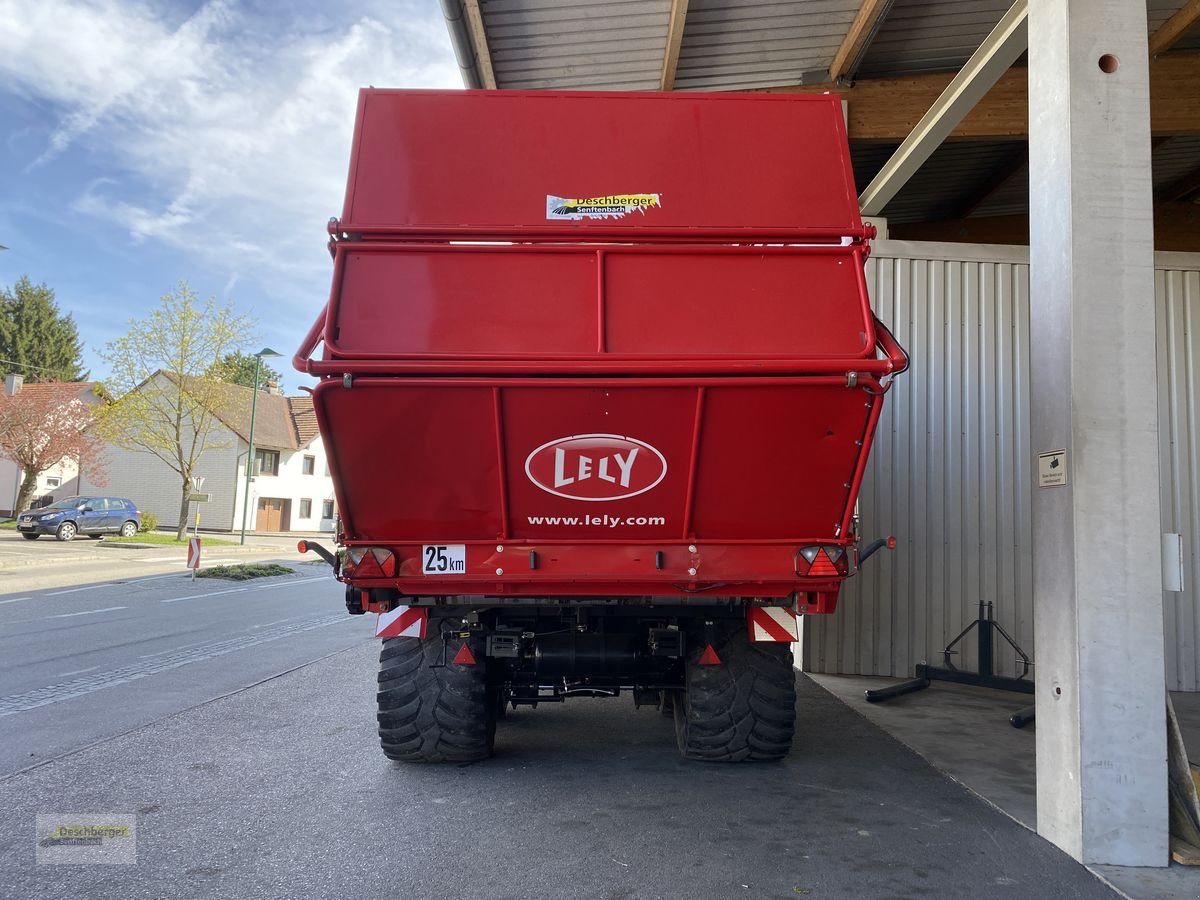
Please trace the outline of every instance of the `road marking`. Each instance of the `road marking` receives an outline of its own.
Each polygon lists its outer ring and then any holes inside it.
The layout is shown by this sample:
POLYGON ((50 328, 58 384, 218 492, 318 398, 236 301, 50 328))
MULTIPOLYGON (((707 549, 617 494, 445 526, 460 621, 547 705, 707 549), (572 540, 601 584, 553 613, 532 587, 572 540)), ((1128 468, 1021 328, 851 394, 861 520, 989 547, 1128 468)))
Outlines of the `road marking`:
POLYGON ((293 581, 283 582, 260 586, 259 589, 262 590, 286 586, 290 586, 311 583, 319 581, 324 581, 328 580, 326 576, 317 577, 293 581))
POLYGON ((148 558, 139 558, 132 560, 139 563, 175 562, 178 561, 178 556, 173 555, 171 556, 148 558))
POLYGON ((0 717, 6 716, 86 695, 98 690, 134 681, 226 654, 251 648, 257 645, 348 622, 353 624, 355 620, 342 613, 312 620, 304 621, 269 632, 209 642, 154 661, 134 662, 113 670, 57 683, 19 694, 0 697, 0 717))
POLYGON ((172 579, 182 579, 187 577, 186 573, 180 573, 176 572, 163 575, 140 577, 123 581, 112 582, 111 584, 130 584, 134 585, 157 580, 172 579))
POLYGON ((0 600, 0 605, 18 602, 31 599, 33 598, 29 597, 19 597, 17 598, 8 599, 4 600, 0 600))
POLYGON ((167 599, 161 599, 160 603, 171 603, 204 598, 247 591, 249 588, 244 587, 240 588, 232 589, 227 590, 167 599))
POLYGON ((81 674, 99 669, 99 665, 90 667, 84 669, 71 671, 69 672, 63 673, 58 677, 67 677, 81 674))
POLYGON ((48 593, 46 596, 55 596, 77 592, 92 589, 98 587, 105 586, 106 582, 99 584, 91 584, 80 587, 48 593))
POLYGON ((54 615, 53 618, 61 618, 95 614, 126 609, 127 607, 123 606, 114 607, 95 610, 88 610, 70 613, 54 615))

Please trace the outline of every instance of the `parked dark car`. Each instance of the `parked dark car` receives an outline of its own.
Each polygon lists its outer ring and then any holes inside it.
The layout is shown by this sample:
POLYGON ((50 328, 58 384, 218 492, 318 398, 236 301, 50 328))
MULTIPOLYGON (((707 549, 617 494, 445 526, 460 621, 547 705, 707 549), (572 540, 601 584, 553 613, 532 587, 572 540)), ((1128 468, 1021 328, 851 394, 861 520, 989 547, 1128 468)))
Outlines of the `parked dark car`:
POLYGON ((26 539, 33 540, 44 534, 53 534, 60 541, 70 541, 79 533, 96 538, 108 532, 132 537, 141 527, 141 513, 129 499, 108 497, 69 497, 42 508, 23 511, 17 518, 17 529, 26 539))

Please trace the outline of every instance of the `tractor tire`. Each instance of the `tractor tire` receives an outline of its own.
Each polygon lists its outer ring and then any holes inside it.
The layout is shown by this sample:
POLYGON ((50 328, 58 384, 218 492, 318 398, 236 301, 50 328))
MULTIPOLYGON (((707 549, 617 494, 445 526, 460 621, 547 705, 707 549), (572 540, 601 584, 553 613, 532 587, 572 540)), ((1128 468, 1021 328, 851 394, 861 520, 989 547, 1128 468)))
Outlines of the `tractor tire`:
POLYGON ((697 662, 706 644, 703 640, 694 641, 685 666, 685 690, 675 695, 674 710, 677 741, 681 754, 688 759, 719 762, 768 761, 783 759, 791 748, 795 726, 795 677, 790 644, 750 642, 742 623, 717 628, 713 646, 721 660, 721 665, 701 665, 697 662))
POLYGON ((427 627, 427 639, 395 638, 383 641, 378 682, 378 730, 382 750, 389 759, 407 762, 462 763, 483 760, 492 754, 496 724, 497 705, 495 692, 488 687, 483 642, 470 642, 478 664, 467 667, 452 662, 463 641, 455 637, 444 643, 441 630, 453 630, 452 618, 431 614, 427 627))

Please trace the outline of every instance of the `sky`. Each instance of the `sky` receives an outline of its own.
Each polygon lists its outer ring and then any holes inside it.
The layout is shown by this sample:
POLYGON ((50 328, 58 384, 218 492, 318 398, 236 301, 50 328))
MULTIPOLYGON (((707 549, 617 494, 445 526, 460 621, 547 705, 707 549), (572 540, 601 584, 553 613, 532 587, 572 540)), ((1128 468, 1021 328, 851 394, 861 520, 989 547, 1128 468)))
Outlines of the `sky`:
POLYGON ((229 301, 259 323, 242 348, 253 353, 267 345, 288 357, 272 361, 290 394, 310 380, 291 369, 290 358, 328 296, 331 272, 325 223, 341 210, 358 88, 462 88, 438 0, 363 0, 348 4, 294 0, 135 3, 124 0, 0 0, 0 246, 0 286, 10 287, 23 275, 54 290, 60 310, 74 315, 93 380, 108 374, 97 352, 184 280, 199 297, 229 301))

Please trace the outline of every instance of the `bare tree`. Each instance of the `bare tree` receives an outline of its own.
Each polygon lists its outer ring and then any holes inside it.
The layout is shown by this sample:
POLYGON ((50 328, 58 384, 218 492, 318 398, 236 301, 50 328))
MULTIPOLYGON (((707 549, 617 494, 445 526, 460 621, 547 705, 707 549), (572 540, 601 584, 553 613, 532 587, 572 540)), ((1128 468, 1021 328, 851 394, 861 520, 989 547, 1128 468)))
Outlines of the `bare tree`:
POLYGON ((192 480, 204 451, 225 447, 218 411, 238 412, 227 408, 233 399, 227 385, 204 376, 227 354, 237 350, 250 336, 252 320, 237 313, 231 304, 218 305, 214 297, 200 303, 184 281, 175 291, 161 296, 159 305, 144 319, 130 321, 128 333, 107 345, 100 354, 112 371, 106 386, 116 400, 103 417, 102 428, 106 440, 119 447, 148 452, 170 467, 180 477, 180 511, 177 539, 185 539, 192 480))
MULTIPOLYGON (((65 459, 73 460, 80 468, 96 460, 98 448, 96 438, 87 430, 95 421, 95 406, 84 401, 81 386, 77 383, 48 382, 25 387, 12 395, 0 395, 0 451, 14 461, 23 477, 15 503, 14 513, 27 508, 35 489, 38 476, 65 459)), ((92 470, 88 476, 98 482, 99 471, 92 470)))

